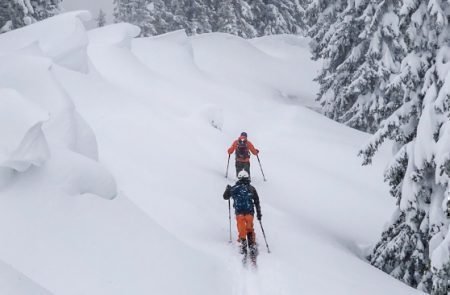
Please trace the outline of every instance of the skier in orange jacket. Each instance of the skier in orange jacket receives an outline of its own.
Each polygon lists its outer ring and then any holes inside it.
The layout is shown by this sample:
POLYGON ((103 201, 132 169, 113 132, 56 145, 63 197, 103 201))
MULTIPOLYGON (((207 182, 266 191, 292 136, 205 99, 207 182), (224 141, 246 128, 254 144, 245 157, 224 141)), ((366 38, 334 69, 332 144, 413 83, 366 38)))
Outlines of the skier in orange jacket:
POLYGON ((236 177, 240 171, 245 170, 250 176, 250 151, 254 155, 259 155, 259 150, 255 148, 251 142, 247 140, 247 132, 242 132, 239 138, 233 142, 231 146, 228 150, 228 154, 230 155, 235 151, 236 159, 235 165, 236 169, 236 177))

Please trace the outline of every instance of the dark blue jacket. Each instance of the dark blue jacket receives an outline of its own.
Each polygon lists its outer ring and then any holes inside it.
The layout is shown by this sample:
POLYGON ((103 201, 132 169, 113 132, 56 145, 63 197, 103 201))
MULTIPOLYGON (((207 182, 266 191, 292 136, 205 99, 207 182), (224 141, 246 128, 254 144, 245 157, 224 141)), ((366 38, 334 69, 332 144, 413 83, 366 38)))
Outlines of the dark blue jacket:
POLYGON ((248 180, 242 179, 237 182, 234 186, 227 186, 225 191, 222 197, 226 200, 230 200, 228 199, 233 198, 234 202, 233 206, 234 206, 236 215, 243 214, 254 214, 254 210, 253 207, 255 207, 258 216, 261 216, 261 211, 259 198, 258 194, 256 190, 250 183, 248 180), (249 193, 250 200, 252 203, 251 209, 242 211, 238 208, 236 208, 235 200, 238 196, 237 195, 238 187, 240 186, 247 186, 247 189, 249 193))

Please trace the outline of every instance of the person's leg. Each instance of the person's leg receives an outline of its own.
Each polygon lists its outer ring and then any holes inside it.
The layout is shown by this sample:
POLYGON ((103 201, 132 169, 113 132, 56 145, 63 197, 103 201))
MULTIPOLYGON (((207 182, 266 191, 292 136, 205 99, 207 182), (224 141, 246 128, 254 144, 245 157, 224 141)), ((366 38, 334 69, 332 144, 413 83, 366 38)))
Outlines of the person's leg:
POLYGON ((255 242, 255 235, 253 222, 254 220, 254 216, 250 214, 246 214, 244 218, 245 218, 246 232, 247 237, 248 235, 248 241, 249 245, 253 245, 255 242))
POLYGON ((250 256, 251 258, 253 263, 256 263, 256 257, 258 254, 255 235, 254 228, 253 224, 254 216, 250 214, 249 214, 247 215, 246 216, 246 225, 247 239, 248 247, 250 252, 250 256))
POLYGON ((250 178, 250 162, 245 162, 247 163, 243 163, 243 165, 242 169, 244 169, 248 174, 250 178))
POLYGON ((237 226, 238 232, 238 236, 239 240, 246 239, 247 235, 247 230, 246 219, 245 215, 244 215, 238 214, 240 215, 236 215, 237 226))
POLYGON ((246 254, 247 252, 247 242, 246 238, 247 234, 246 224, 246 220, 244 215, 236 215, 237 226, 238 230, 238 240, 240 244, 240 253, 242 254, 246 254))
POLYGON ((245 170, 245 163, 238 161, 236 161, 236 177, 237 177, 239 172, 243 170, 245 170))

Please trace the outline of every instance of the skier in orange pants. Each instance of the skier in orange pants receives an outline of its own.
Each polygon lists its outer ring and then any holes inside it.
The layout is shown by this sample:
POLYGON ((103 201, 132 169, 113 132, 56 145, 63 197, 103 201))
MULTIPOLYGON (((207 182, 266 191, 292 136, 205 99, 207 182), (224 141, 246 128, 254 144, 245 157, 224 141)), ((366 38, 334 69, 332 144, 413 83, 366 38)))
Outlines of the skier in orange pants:
POLYGON ((250 251, 250 255, 255 259, 257 252, 255 234, 253 224, 255 209, 256 207, 257 219, 261 220, 262 216, 258 194, 256 190, 250 183, 249 175, 244 169, 238 173, 238 182, 233 186, 227 186, 223 196, 225 200, 233 199, 233 205, 235 212, 237 222, 237 226, 239 234, 239 241, 241 244, 241 253, 245 255, 247 254, 247 244, 250 251))

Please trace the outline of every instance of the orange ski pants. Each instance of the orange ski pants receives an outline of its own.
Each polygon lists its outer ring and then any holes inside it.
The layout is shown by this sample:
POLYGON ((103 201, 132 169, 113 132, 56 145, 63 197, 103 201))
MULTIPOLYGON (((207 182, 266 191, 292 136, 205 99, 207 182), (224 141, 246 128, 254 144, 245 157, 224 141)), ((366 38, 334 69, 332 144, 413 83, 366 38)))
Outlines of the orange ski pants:
POLYGON ((254 231, 253 222, 254 216, 250 214, 238 214, 240 215, 236 215, 237 225, 239 237, 239 239, 245 239, 247 238, 247 234, 251 234, 254 242, 255 235, 254 231))

